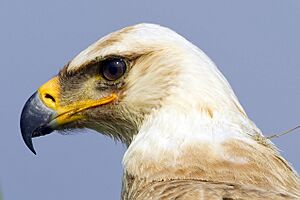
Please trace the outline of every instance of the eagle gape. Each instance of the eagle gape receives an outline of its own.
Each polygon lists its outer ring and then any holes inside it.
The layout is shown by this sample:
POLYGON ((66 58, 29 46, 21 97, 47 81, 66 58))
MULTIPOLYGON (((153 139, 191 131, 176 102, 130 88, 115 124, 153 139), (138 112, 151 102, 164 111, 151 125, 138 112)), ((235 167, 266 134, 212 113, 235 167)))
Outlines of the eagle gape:
POLYGON ((78 55, 61 70, 59 74, 39 88, 37 92, 29 99, 23 109, 21 117, 21 132, 26 145, 35 153, 32 143, 32 138, 48 134, 55 130, 67 130, 79 128, 89 128, 118 139, 129 146, 123 158, 124 171, 122 199, 260 199, 300 199, 300 183, 298 175, 270 142, 247 116, 227 81, 214 64, 201 50, 170 29, 152 24, 138 24, 110 34, 96 42, 78 55))

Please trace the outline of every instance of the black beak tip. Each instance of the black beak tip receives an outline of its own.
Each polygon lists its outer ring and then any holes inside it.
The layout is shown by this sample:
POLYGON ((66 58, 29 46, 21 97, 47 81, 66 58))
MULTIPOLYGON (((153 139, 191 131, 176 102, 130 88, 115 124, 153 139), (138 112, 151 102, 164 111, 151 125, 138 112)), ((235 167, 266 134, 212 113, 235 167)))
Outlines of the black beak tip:
POLYGON ((23 139, 26 145, 31 151, 32 153, 36 155, 36 151, 35 150, 32 142, 32 138, 30 137, 26 137, 26 139, 23 135, 23 139))
POLYGON ((36 154, 32 141, 32 137, 30 133, 31 132, 26 132, 24 129, 24 125, 22 119, 21 121, 21 131, 23 140, 27 147, 36 155, 36 154))
POLYGON ((28 116, 28 107, 27 103, 24 107, 21 115, 20 126, 23 140, 27 147, 35 154, 37 154, 36 153, 33 146, 32 139, 32 128, 28 123, 30 120, 28 116))

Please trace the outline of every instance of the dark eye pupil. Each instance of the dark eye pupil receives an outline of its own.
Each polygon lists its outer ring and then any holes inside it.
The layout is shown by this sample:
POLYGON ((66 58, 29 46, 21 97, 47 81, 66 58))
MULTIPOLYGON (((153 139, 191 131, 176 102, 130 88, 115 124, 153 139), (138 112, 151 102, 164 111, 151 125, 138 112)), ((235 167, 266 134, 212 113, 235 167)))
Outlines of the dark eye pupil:
POLYGON ((124 60, 120 59, 110 59, 103 62, 102 70, 102 76, 108 80, 112 81, 116 80, 121 77, 125 73, 126 69, 126 64, 124 60))
POLYGON ((117 66, 113 65, 111 65, 108 69, 110 74, 112 75, 116 75, 118 73, 119 69, 117 66))

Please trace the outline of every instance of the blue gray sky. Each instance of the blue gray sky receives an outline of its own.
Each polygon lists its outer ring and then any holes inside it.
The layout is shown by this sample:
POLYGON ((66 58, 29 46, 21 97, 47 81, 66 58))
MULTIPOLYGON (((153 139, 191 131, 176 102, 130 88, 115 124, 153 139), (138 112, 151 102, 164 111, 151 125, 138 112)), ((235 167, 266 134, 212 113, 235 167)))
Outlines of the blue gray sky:
MULTIPOLYGON (((21 110, 28 97, 43 83, 57 73, 59 69, 75 55, 102 36, 120 28, 142 22, 150 22, 170 27, 204 50, 214 61, 230 82, 245 109, 250 117, 266 135, 284 131, 300 124, 300 92, 299 88, 300 76, 300 30, 299 26, 300 14, 300 1, 260 0, 243 1, 235 0, 223 1, 209 0, 187 1, 161 0, 143 1, 136 0, 120 1, 111 0, 107 1, 90 0, 84 1, 58 0, 44 1, 0 0, 0 67, 1 71, 0 80, 0 120, 1 128, 0 151, 0 181, 4 199, 46 200, 63 199, 79 200, 84 199, 120 199, 122 169, 121 160, 125 149, 121 144, 92 131, 77 132, 66 136, 54 134, 34 140, 37 156, 33 155, 25 146, 22 140, 19 128, 19 119, 21 110)), ((292 134, 273 140, 283 154, 300 173, 300 130, 292 134)))

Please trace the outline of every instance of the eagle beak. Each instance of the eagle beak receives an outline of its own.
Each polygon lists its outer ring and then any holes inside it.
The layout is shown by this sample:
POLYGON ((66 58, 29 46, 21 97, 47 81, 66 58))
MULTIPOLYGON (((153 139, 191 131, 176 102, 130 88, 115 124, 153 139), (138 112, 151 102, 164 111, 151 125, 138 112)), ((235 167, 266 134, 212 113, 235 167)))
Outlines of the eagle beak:
POLYGON ((57 113, 56 109, 58 102, 58 97, 60 90, 59 81, 58 77, 54 77, 46 83, 40 87, 38 91, 33 94, 27 101, 24 106, 21 114, 20 125, 22 136, 25 143, 28 148, 36 155, 33 145, 32 140, 33 137, 37 137, 49 134, 55 130, 56 126, 56 120, 53 120, 57 117, 57 113))
POLYGON ((41 100, 37 92, 35 92, 27 101, 22 111, 20 123, 20 126, 23 139, 27 147, 28 147, 35 155, 36 153, 33 146, 32 139, 34 137, 36 137, 44 135, 51 133, 54 129, 52 128, 50 124, 49 124, 56 114, 57 113, 53 110, 45 106, 43 102, 41 100))
POLYGON ((22 111, 20 122, 21 131, 23 139, 27 147, 36 155, 33 145, 32 140, 33 137, 37 137, 49 134, 55 130, 63 128, 65 125, 85 118, 83 111, 100 106, 113 102, 118 96, 114 93, 106 97, 98 99, 85 99, 81 101, 69 103, 68 105, 61 105, 60 100, 60 94, 61 92, 59 78, 56 76, 47 82, 39 88, 37 92, 32 95, 27 101, 22 111))

